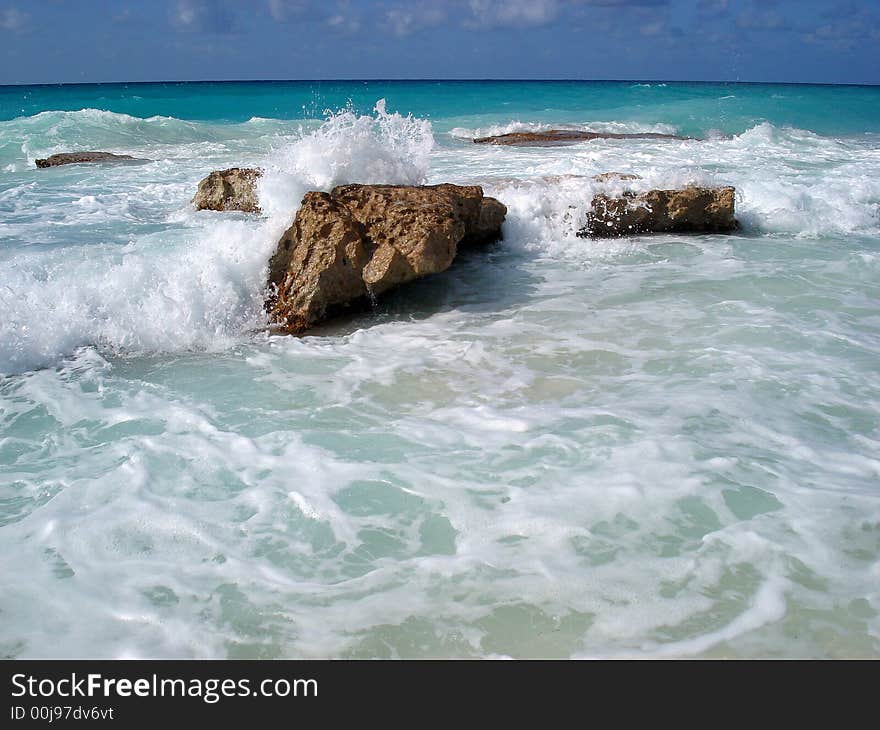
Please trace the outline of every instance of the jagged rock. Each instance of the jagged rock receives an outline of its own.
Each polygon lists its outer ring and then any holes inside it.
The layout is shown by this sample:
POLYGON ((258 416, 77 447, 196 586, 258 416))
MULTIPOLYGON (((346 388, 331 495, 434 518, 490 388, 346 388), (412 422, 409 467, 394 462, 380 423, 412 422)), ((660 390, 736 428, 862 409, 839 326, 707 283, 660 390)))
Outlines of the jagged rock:
POLYGON ((734 230, 737 226, 734 214, 735 189, 731 187, 711 188, 690 187, 678 190, 653 190, 643 193, 625 193, 622 197, 594 196, 586 225, 577 235, 584 237, 602 237, 626 235, 649 232, 701 232, 734 230))
POLYGON ((262 170, 249 168, 232 168, 224 170, 213 171, 199 183, 197 191, 192 201, 197 210, 260 212, 257 194, 256 181, 262 174, 262 170))
POLYGON ((481 187, 443 184, 434 186, 350 185, 336 187, 329 193, 307 192, 293 223, 280 240, 269 265, 269 296, 265 304, 271 320, 290 333, 298 333, 347 309, 361 308, 377 295, 391 288, 423 276, 445 270, 455 258, 459 245, 498 239, 507 208, 496 200, 484 197, 481 187))
POLYGON ((364 280, 376 294, 405 281, 448 268, 456 254, 458 244, 469 230, 475 229, 478 222, 482 198, 482 189, 475 186, 462 187, 449 185, 418 187, 346 185, 335 188, 330 195, 346 204, 354 218, 364 225, 366 236, 377 245, 375 253, 364 271, 364 280))
POLYGON ((660 133, 609 133, 591 132, 576 130, 549 130, 540 132, 517 132, 472 139, 475 144, 505 145, 510 146, 553 146, 571 144, 599 139, 664 139, 687 140, 692 138, 660 133))
POLYGON ((366 239, 363 225, 355 220, 346 206, 327 193, 310 191, 305 196, 293 224, 283 235, 269 265, 269 283, 275 290, 267 303, 272 320, 292 332, 301 332, 324 318, 335 315, 348 306, 360 305, 368 296, 368 290, 362 276, 363 269, 369 263, 372 252, 366 239))
POLYGON ((119 155, 107 152, 93 151, 80 152, 62 153, 54 154, 47 158, 38 159, 34 162, 38 168, 45 168, 78 163, 110 162, 119 161, 133 161, 138 159, 128 155, 119 155))
POLYGON ((484 196, 476 224, 468 229, 461 244, 472 245, 496 241, 500 236, 500 231, 507 212, 506 206, 496 199, 484 196))
POLYGON ((640 175, 615 172, 607 172, 593 176, 592 179, 597 182, 628 181, 638 180, 642 179, 640 175))

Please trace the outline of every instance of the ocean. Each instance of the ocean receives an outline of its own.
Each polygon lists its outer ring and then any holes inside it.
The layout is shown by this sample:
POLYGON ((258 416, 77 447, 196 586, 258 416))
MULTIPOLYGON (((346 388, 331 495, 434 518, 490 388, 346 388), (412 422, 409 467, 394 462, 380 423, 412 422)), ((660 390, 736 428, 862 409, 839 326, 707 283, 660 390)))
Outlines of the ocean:
POLYGON ((380 81, 122 84, 0 87, 0 657, 880 657, 880 87, 610 82, 385 82, 380 81), (328 324, 303 337, 269 336, 262 306, 268 258, 305 192, 350 182, 479 184, 509 207, 501 243, 462 252, 451 269, 388 295, 371 311, 328 324), (601 241, 576 237, 598 183, 591 176, 610 171, 639 174, 638 186, 735 185, 739 231, 730 235, 645 235, 601 241), (260 165, 262 216, 195 211, 189 201, 209 170, 260 165), (471 137, 556 127, 597 131, 678 133, 699 140, 607 139, 548 149, 472 145, 471 137), (35 158, 75 149, 131 154, 149 162, 36 169, 35 158))

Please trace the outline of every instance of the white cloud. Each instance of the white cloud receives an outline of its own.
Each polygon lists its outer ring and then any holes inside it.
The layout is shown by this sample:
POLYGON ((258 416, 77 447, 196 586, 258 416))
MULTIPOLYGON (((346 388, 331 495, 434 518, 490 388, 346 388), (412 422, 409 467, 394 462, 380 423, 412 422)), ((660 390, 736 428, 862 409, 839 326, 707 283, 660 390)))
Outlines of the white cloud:
POLYGON ((444 22, 447 18, 446 8, 435 0, 434 2, 414 2, 392 8, 386 12, 386 21, 396 35, 404 36, 427 27, 435 26, 444 22))
POLYGON ((655 36, 663 34, 665 30, 665 21, 661 20, 657 20, 640 26, 640 33, 644 36, 655 36))
POLYGON ((325 21, 326 25, 338 31, 350 33, 354 33, 360 30, 361 26, 361 19, 356 10, 352 9, 351 3, 346 0, 340 0, 335 13, 329 16, 325 21))
POLYGON ((755 8, 749 8, 740 14, 737 20, 737 25, 741 28, 749 30, 766 31, 771 31, 787 29, 789 25, 788 21, 778 12, 774 10, 767 10, 755 8))
POLYGON ((698 10, 705 15, 716 16, 725 15, 729 9, 729 0, 700 0, 698 4, 698 10))
POLYGON ((637 7, 652 7, 668 5, 671 0, 571 0, 576 4, 609 7, 622 7, 626 6, 637 7))
POLYGON ((191 30, 224 33, 232 32, 235 26, 235 17, 226 4, 221 0, 178 0, 171 18, 173 25, 182 30, 191 30))
POLYGON ((556 0, 470 0, 469 4, 472 17, 465 22, 466 27, 479 28, 488 28, 508 26, 535 26, 547 24, 555 20, 559 13, 560 3, 556 0))
POLYGON ((310 2, 307 0, 269 0, 268 4, 270 16, 277 21, 282 22, 305 14, 310 8, 310 2))
POLYGON ((0 11, 0 29, 11 31, 17 31, 22 30, 25 26, 29 16, 14 7, 10 7, 0 11))
POLYGON ((179 0, 174 16, 174 20, 176 24, 181 26, 190 27, 194 25, 198 17, 198 11, 195 5, 187 0, 179 0))
POLYGON ((880 16, 869 10, 855 6, 839 6, 835 15, 830 13, 826 14, 827 21, 804 34, 804 39, 811 43, 822 43, 841 50, 852 50, 855 46, 865 43, 875 44, 880 42, 880 16))

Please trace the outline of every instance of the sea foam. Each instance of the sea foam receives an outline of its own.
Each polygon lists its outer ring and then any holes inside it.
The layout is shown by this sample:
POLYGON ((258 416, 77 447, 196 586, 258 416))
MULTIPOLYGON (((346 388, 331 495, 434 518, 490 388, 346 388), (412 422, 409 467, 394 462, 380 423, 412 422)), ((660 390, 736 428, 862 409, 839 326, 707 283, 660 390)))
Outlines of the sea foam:
MULTIPOLYGON (((262 219, 194 212, 188 203, 199 177, 207 172, 195 159, 173 168, 163 161, 136 167, 59 169, 48 172, 62 183, 25 183, 0 194, 0 203, 12 216, 10 232, 18 238, 14 256, 9 260, 0 292, 7 313, 0 327, 0 373, 49 365, 83 345, 99 345, 112 351, 135 353, 224 348, 266 323, 262 309, 267 261, 280 234, 290 223, 304 191, 350 182, 415 184, 424 180, 433 143, 430 122, 387 112, 381 99, 372 115, 357 115, 347 110, 331 116, 315 130, 305 130, 279 143, 258 162, 266 171, 258 192, 266 215, 262 219), (51 231, 43 246, 27 246, 44 236, 46 219, 56 219, 56 226, 74 228, 73 237, 51 231), (104 241, 90 235, 104 227, 104 241)), ((90 110, 40 115, 38 122, 136 126, 166 125, 169 119, 142 120, 90 110)), ((180 143, 190 142, 191 124, 181 123, 180 143)))

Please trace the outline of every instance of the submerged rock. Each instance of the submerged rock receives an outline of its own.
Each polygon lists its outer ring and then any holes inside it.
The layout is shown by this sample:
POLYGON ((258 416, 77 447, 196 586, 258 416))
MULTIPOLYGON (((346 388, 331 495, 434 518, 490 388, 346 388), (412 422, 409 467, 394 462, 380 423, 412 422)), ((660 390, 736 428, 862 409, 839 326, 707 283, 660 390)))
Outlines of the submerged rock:
POLYGON ((199 183, 197 191, 192 201, 197 210, 260 212, 256 186, 256 181, 262 174, 262 170, 250 168, 232 168, 224 170, 213 171, 199 183))
POLYGON ((87 151, 85 152, 75 152, 54 154, 47 158, 38 159, 34 162, 38 168, 45 168, 78 163, 110 162, 119 161, 134 161, 138 159, 128 155, 119 155, 107 152, 95 151, 87 151))
POLYGON ((711 188, 690 187, 678 190, 653 190, 643 193, 626 193, 620 197, 601 195, 594 196, 585 227, 577 233, 582 237, 601 237, 618 236, 649 232, 705 232, 734 230, 737 226, 734 214, 735 189, 731 187, 711 188))
POLYGON ((335 187, 330 193, 308 192, 291 226, 283 235, 269 264, 269 296, 266 305, 271 321, 290 333, 297 333, 348 309, 363 308, 377 295, 391 288, 426 275, 443 271, 451 265, 459 246, 499 239, 506 209, 498 200, 484 197, 481 187, 444 184, 433 186, 348 185, 335 187))
POLYGON ((551 146, 571 144, 599 139, 664 139, 687 140, 692 138, 668 134, 654 133, 611 133, 591 132, 576 130, 548 130, 540 132, 516 132, 473 139, 473 143, 480 144, 515 146, 551 146))
POLYGON ((592 177, 592 180, 599 182, 626 181, 633 181, 642 179, 640 175, 624 173, 617 172, 608 172, 599 174, 592 177))

